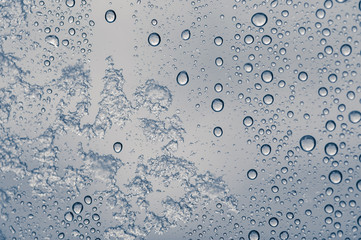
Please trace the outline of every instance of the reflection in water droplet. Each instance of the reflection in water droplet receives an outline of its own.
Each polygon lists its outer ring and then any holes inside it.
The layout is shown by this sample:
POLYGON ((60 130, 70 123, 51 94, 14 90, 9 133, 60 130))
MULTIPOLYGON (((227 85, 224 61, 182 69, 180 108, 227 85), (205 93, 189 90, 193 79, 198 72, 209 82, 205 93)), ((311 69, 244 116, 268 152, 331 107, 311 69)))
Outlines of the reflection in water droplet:
POLYGON ((218 97, 216 100, 215 98, 212 102, 211 107, 213 110, 213 111, 218 112, 222 111, 224 107, 224 103, 223 100, 219 99, 218 97))
POLYGON ((334 170, 330 172, 329 177, 329 181, 334 184, 339 184, 342 180, 342 174, 341 172, 337 170, 334 170))
POLYGON ((181 34, 181 38, 184 40, 189 40, 191 36, 191 33, 189 29, 184 30, 181 34))
POLYGON ((148 38, 148 42, 150 45, 154 47, 159 45, 161 41, 160 35, 157 33, 151 33, 148 38))
POLYGON ((214 136, 219 137, 221 137, 223 135, 223 131, 221 127, 215 127, 213 130, 213 132, 214 136))
POLYGON ((249 127, 253 125, 253 118, 249 116, 246 116, 243 120, 243 122, 244 126, 249 127))
POLYGON ((263 144, 265 145, 262 145, 261 149, 261 153, 265 156, 268 156, 271 152, 271 146, 267 144, 263 144))
POLYGON ((268 18, 267 17, 264 13, 257 13, 252 16, 251 20, 254 25, 254 26, 258 27, 262 27, 263 26, 267 23, 268 18))
POLYGON ((328 142, 325 146, 325 150, 324 148, 326 154, 329 156, 335 156, 338 152, 338 147, 335 143, 331 142, 329 144, 328 142))
POLYGON ((176 78, 177 82, 180 86, 182 86, 186 85, 189 81, 189 77, 187 72, 186 71, 182 71, 180 72, 179 72, 176 78))
POLYGON ((263 72, 262 71, 261 78, 265 83, 269 83, 272 82, 273 78, 273 73, 271 71, 267 70, 263 72))
POLYGON ((352 111, 350 112, 348 118, 349 116, 349 121, 354 124, 356 124, 360 122, 361 118, 361 114, 360 112, 355 110, 356 111, 352 111))
POLYGON ((255 180, 257 178, 258 174, 256 170, 254 169, 250 169, 247 173, 247 177, 251 180, 255 180))
POLYGON ((342 55, 344 56, 348 56, 352 53, 352 49, 350 45, 349 44, 345 44, 341 46, 340 50, 342 55))
POLYGON ((77 202, 73 204, 72 209, 74 213, 79 214, 82 212, 83 208, 83 204, 79 202, 77 202))
POLYGON ((306 135, 301 138, 299 143, 302 150, 308 152, 312 151, 315 147, 316 145, 316 141, 314 137, 310 135, 306 135))
POLYGON ((109 23, 113 23, 116 19, 116 14, 114 10, 108 10, 107 12, 106 10, 105 16, 105 20, 109 23))
POLYGON ((113 150, 117 153, 120 153, 122 151, 123 147, 122 143, 118 142, 115 142, 113 146, 113 150))
POLYGON ((48 35, 45 39, 46 42, 55 47, 59 47, 59 40, 57 36, 53 35, 48 35))
POLYGON ((220 46, 223 44, 223 38, 219 36, 215 38, 214 41, 215 45, 220 46))
POLYGON ((257 232, 259 231, 253 230, 249 232, 248 237, 249 240, 260 240, 260 234, 257 232))

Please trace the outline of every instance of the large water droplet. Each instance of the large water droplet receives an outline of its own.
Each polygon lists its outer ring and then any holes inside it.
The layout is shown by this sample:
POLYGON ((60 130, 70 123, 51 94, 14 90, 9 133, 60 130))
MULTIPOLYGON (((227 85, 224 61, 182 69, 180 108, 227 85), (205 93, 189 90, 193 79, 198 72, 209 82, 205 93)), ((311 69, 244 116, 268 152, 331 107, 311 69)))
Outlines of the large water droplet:
POLYGON ((254 169, 250 169, 247 173, 247 177, 251 180, 255 180, 257 178, 258 174, 256 170, 254 169))
POLYGON ((223 100, 219 99, 218 97, 216 100, 215 98, 212 102, 211 107, 213 110, 213 111, 218 112, 222 111, 224 107, 224 103, 223 100))
POLYGON ((325 146, 325 150, 324 148, 325 153, 329 156, 335 156, 338 152, 338 147, 335 143, 331 142, 329 144, 328 142, 325 146))
POLYGON ((249 232, 248 237, 249 240, 258 240, 260 239, 260 235, 258 231, 254 230, 253 230, 249 232))
POLYGON ((266 15, 263 13, 257 13, 253 15, 251 19, 252 23, 257 27, 261 27, 265 25, 266 24, 268 19, 266 15))
POLYGON ((263 102, 267 105, 271 105, 273 103, 274 99, 274 97, 270 94, 266 94, 263 98, 263 102))
POLYGON ((116 14, 114 10, 108 10, 107 12, 106 10, 105 16, 105 20, 109 23, 113 23, 116 19, 116 14))
POLYGON ((176 78, 177 83, 182 86, 186 85, 189 81, 189 77, 187 72, 186 71, 183 71, 179 72, 176 78))
POLYGON ((59 47, 59 40, 57 36, 53 35, 48 35, 47 37, 46 35, 45 41, 51 45, 55 47, 59 47))
POLYGON ((261 153, 265 156, 268 156, 271 152, 271 146, 267 144, 263 144, 265 145, 262 145, 261 149, 261 153))
POLYGON ((189 40, 191 36, 191 33, 189 29, 184 30, 181 34, 181 38, 184 40, 189 40))
POLYGON ((265 83, 269 83, 272 82, 273 78, 273 73, 271 71, 267 70, 263 72, 262 71, 261 78, 265 83))
POLYGON ((83 208, 83 204, 79 202, 77 202, 73 204, 72 209, 74 213, 79 214, 82 212, 83 208))
POLYGON ((332 120, 328 120, 330 121, 327 121, 325 126, 327 130, 331 132, 335 130, 336 126, 336 123, 332 120))
POLYGON ((154 47, 159 45, 161 41, 161 38, 159 34, 157 33, 151 33, 148 38, 148 43, 152 46, 154 47))
POLYGON ((120 153, 122 151, 123 147, 122 143, 118 142, 115 142, 113 146, 113 150, 117 153, 120 153))
POLYGON ((299 143, 302 150, 308 152, 312 151, 315 147, 316 145, 316 141, 314 137, 310 135, 306 135, 301 138, 299 143))
POLYGON ((334 170, 330 172, 329 177, 329 181, 334 184, 339 184, 342 180, 342 174, 341 172, 337 170, 334 170))
POLYGON ((361 114, 360 112, 355 110, 355 111, 350 112, 348 118, 349 116, 349 121, 354 124, 356 124, 360 122, 361 118, 361 114))
POLYGON ((341 46, 340 50, 342 55, 344 56, 348 56, 352 53, 352 49, 350 45, 349 44, 345 44, 341 46))

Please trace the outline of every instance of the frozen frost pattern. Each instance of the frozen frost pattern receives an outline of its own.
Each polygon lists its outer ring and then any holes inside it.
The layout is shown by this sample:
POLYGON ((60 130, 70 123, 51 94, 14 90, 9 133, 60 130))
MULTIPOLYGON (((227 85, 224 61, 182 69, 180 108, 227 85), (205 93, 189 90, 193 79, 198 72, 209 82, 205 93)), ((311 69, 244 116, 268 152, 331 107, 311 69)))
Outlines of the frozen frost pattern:
POLYGON ((120 1, 109 4, 90 0, 0 0, 0 239, 249 239, 359 239, 361 235, 360 195, 361 191, 360 161, 361 137, 360 25, 361 2, 328 0, 316 2, 272 1, 257 2, 237 1, 120 1))

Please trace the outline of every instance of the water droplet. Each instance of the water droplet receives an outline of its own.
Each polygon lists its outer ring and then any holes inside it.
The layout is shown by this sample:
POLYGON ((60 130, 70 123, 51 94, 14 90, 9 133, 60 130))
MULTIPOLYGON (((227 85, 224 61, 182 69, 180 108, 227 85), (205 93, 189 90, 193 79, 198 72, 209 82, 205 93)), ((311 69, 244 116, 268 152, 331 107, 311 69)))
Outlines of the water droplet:
POLYGON ((64 233, 59 233, 58 236, 59 239, 64 239, 65 235, 64 233))
POLYGON ((214 136, 219 137, 221 137, 223 135, 223 131, 221 127, 215 127, 213 130, 213 132, 214 136))
POLYGON ((252 16, 251 20, 254 26, 259 27, 260 27, 264 26, 267 22, 268 18, 267 17, 264 13, 257 13, 252 16))
POLYGON ((114 10, 107 10, 105 14, 105 20, 109 23, 113 23, 116 19, 116 14, 114 10))
POLYGON ((272 95, 268 94, 263 97, 263 102, 267 105, 271 105, 273 103, 274 99, 274 97, 272 95))
POLYGON ((45 39, 46 42, 55 47, 59 47, 59 40, 57 36, 53 35, 48 35, 45 39))
POLYGON ((155 26, 156 26, 158 22, 157 19, 152 19, 151 22, 152 25, 155 26))
POLYGON ((222 111, 224 107, 224 103, 223 100, 219 99, 218 97, 216 100, 215 98, 212 102, 211 107, 213 110, 213 111, 218 112, 222 111))
POLYGON ((215 64, 218 66, 222 66, 223 64, 223 59, 221 57, 217 57, 215 61, 215 64))
POLYGON ((279 223, 278 219, 275 217, 273 217, 269 219, 269 225, 272 227, 277 227, 279 223))
POLYGON ((88 205, 90 205, 92 202, 92 197, 88 195, 84 197, 84 202, 88 205))
POLYGON ((100 220, 100 216, 99 215, 95 213, 95 214, 92 215, 92 219, 95 221, 99 221, 100 220))
POLYGON ((113 146, 113 150, 117 153, 120 153, 122 151, 123 147, 122 143, 118 142, 115 142, 113 146))
POLYGON ((361 215, 359 218, 358 216, 357 223, 361 228, 361 215))
POLYGON ((261 149, 261 153, 265 156, 268 156, 271 152, 271 146, 267 144, 263 144, 265 145, 262 145, 261 149))
POLYGON ((298 79, 303 82, 306 81, 307 81, 308 78, 308 74, 307 73, 302 71, 302 73, 301 71, 298 75, 298 79))
POLYGON ((252 72, 253 68, 253 65, 250 63, 246 63, 244 66, 244 70, 248 73, 252 72))
POLYGON ((352 53, 352 49, 350 45, 349 44, 345 44, 341 46, 340 50, 342 55, 344 56, 348 56, 352 53))
POLYGON ((329 156, 335 156, 338 152, 338 147, 335 143, 331 142, 329 144, 328 142, 325 146, 325 150, 324 148, 326 154, 329 156))
POLYGON ((257 178, 258 174, 258 172, 254 169, 250 169, 247 173, 247 177, 251 180, 255 180, 257 178))
POLYGON ((331 204, 327 204, 324 208, 324 211, 329 214, 333 213, 334 209, 334 208, 331 204))
POLYGON ((361 118, 361 114, 360 112, 355 110, 356 111, 351 111, 349 114, 349 121, 354 124, 356 124, 360 122, 361 118))
POLYGON ((223 38, 219 36, 217 36, 214 40, 215 45, 217 46, 221 46, 223 43, 223 38))
POLYGON ((326 15, 326 13, 324 9, 318 9, 316 12, 316 17, 320 19, 323 19, 326 15))
POLYGON ((182 86, 186 85, 189 81, 189 77, 187 72, 186 71, 182 71, 180 72, 179 72, 176 78, 177 82, 180 86, 182 86))
POLYGON ((356 189, 357 187, 358 191, 361 191, 361 179, 359 180, 358 180, 356 184, 356 189))
POLYGON ((336 82, 338 78, 337 79, 337 75, 334 74, 330 74, 328 77, 329 82, 334 83, 336 82))
POLYGON ((251 35, 246 35, 244 39, 245 43, 248 44, 248 45, 253 43, 254 41, 254 37, 251 35))
POLYGON ((191 36, 191 33, 189 29, 184 30, 181 34, 181 38, 184 40, 189 40, 191 36))
POLYGON ((272 40, 272 38, 268 35, 264 35, 266 36, 263 36, 261 40, 263 41, 261 42, 265 45, 267 45, 271 44, 272 40))
POLYGON ((161 38, 159 34, 157 33, 151 33, 148 38, 148 43, 152 46, 154 47, 159 45, 161 41, 161 38))
POLYGON ((217 83, 216 85, 215 83, 214 90, 219 93, 220 91, 221 93, 223 89, 223 85, 221 83, 217 83))
POLYGON ((248 237, 249 240, 260 240, 260 235, 258 231, 254 230, 253 230, 249 232, 248 237))
POLYGON ((302 150, 308 152, 312 151, 315 147, 316 145, 316 141, 314 137, 310 135, 306 135, 301 138, 299 143, 302 150))
POLYGON ((281 240, 286 240, 290 237, 289 236, 288 232, 284 231, 282 231, 279 236, 281 240))
POLYGON ((269 83, 272 82, 273 78, 273 73, 271 71, 267 70, 263 72, 262 71, 261 78, 265 83, 269 83))
POLYGON ((332 120, 328 120, 330 121, 327 121, 325 126, 327 130, 331 132, 335 130, 336 126, 336 123, 332 120))
POLYGON ((324 87, 320 87, 322 88, 319 88, 318 92, 319 96, 324 97, 328 95, 328 90, 324 87))
POLYGON ((342 174, 341 172, 337 170, 334 170, 330 172, 329 177, 329 181, 334 184, 338 184, 341 183, 342 179, 342 174))
POLYGON ((66 5, 69 7, 74 7, 75 4, 75 0, 66 0, 66 5))
POLYGON ((249 127, 253 125, 253 118, 249 116, 246 116, 243 120, 243 122, 244 126, 249 127))
POLYGON ((74 213, 79 214, 82 212, 83 208, 83 204, 79 202, 77 202, 73 204, 72 209, 74 213))
POLYGON ((64 216, 64 219, 69 222, 73 221, 74 217, 73 213, 69 212, 66 212, 64 216))

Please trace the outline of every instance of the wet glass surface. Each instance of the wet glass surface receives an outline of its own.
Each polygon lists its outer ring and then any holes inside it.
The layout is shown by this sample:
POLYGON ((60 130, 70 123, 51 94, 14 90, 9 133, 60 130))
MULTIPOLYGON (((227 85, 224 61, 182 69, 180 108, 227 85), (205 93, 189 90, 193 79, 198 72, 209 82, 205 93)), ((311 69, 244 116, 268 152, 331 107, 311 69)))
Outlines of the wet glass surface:
POLYGON ((280 239, 361 239, 361 79, 360 75, 361 1, 328 0, 324 1, 240 1, 209 1, 205 0, 153 1, 136 0, 114 1, 75 0, 0 0, 0 239, 243 239, 247 240, 280 239))

